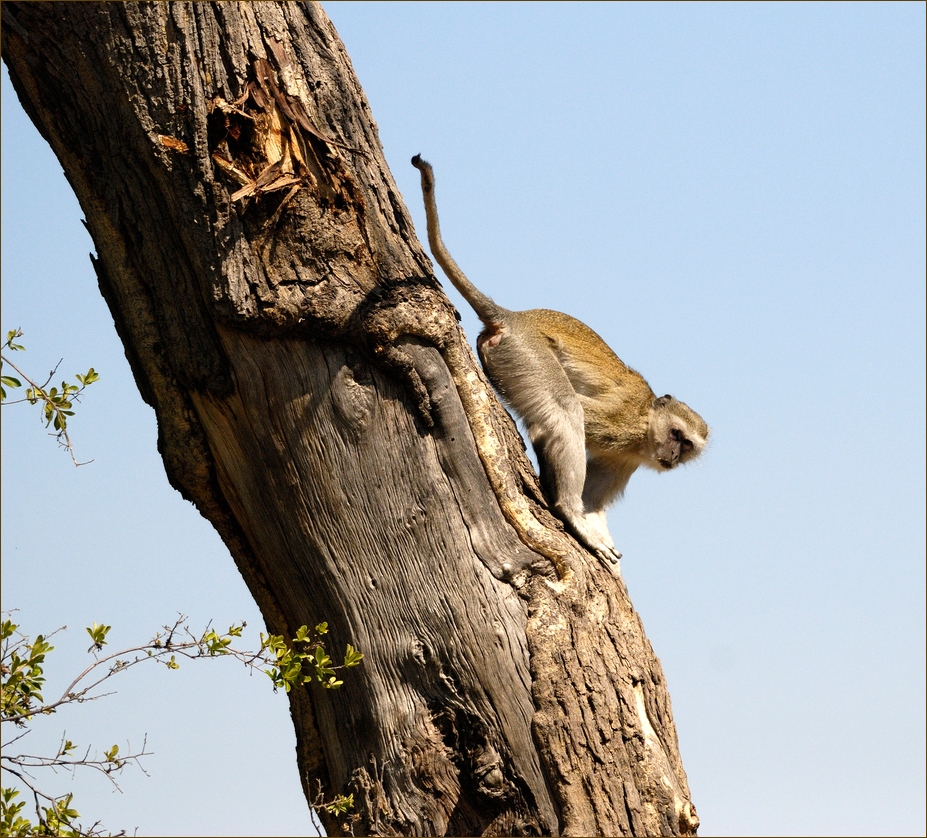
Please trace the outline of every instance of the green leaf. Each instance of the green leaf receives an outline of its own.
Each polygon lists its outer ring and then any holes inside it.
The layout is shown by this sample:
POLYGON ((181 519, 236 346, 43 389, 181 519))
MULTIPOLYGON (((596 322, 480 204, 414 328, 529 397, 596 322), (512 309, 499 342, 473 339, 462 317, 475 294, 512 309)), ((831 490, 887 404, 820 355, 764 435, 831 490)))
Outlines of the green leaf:
POLYGON ((341 795, 336 795, 330 803, 324 804, 320 807, 332 814, 343 814, 354 807, 353 793, 347 796, 341 795))
POLYGON ((85 387, 99 380, 99 376, 91 366, 86 375, 76 374, 77 380, 85 387))
POLYGON ((16 339, 16 338, 23 336, 23 332, 19 328, 8 331, 7 336, 6 344, 12 351, 23 351, 25 350, 24 346, 12 342, 16 339))
POLYGON ((363 653, 358 652, 351 644, 347 644, 344 660, 344 667, 350 667, 358 665, 364 656, 363 653))
POLYGON ((100 624, 94 622, 92 627, 88 627, 85 629, 93 640, 93 648, 100 649, 107 643, 106 638, 107 634, 111 630, 111 626, 100 624))

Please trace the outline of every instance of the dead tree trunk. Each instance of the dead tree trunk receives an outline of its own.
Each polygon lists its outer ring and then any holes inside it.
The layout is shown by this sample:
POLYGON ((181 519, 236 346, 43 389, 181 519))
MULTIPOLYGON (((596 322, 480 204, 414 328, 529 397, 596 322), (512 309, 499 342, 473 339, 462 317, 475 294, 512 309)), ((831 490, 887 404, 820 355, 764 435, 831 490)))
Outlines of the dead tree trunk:
MULTIPOLYGON (((303 786, 356 795, 359 832, 374 834, 690 834, 698 827, 678 749, 664 677, 621 580, 591 559, 548 512, 514 426, 488 388, 421 247, 384 159, 369 107, 334 28, 318 6, 298 3, 3 3, 3 57, 28 114, 51 145, 80 201, 98 253, 93 264, 141 393, 158 414, 159 446, 169 480, 220 532, 272 631, 290 638, 300 625, 328 620, 334 649, 350 641, 367 655, 340 691, 302 690, 290 694, 303 786)), ((322 817, 331 834, 343 829, 335 818, 322 817)))

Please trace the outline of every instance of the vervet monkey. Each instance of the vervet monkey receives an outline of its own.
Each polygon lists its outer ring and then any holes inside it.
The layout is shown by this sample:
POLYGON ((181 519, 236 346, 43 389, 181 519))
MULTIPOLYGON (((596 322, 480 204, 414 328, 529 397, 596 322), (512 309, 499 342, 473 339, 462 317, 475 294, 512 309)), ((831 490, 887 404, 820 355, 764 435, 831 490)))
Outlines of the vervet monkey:
POLYGON ((505 401, 523 419, 538 459, 544 491, 554 508, 578 538, 597 555, 616 562, 620 557, 607 528, 605 508, 622 493, 634 471, 641 465, 663 472, 697 458, 707 443, 709 428, 700 416, 683 403, 668 395, 657 398, 642 376, 624 364, 594 331, 570 315, 548 310, 509 311, 493 302, 470 282, 447 251, 442 240, 434 194, 434 177, 431 165, 416 155, 411 162, 420 172, 427 219, 428 240, 435 259, 484 324, 476 346, 488 378, 505 401))

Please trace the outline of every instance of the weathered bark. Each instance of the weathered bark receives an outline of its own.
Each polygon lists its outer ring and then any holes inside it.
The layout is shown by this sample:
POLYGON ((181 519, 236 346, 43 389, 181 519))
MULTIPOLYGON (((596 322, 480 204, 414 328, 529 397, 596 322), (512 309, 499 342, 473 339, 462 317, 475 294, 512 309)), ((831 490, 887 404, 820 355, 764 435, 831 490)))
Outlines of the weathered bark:
MULTIPOLYGON (((318 6, 292 3, 3 3, 3 51, 15 88, 31 118, 55 151, 79 199, 98 253, 95 269, 142 395, 157 412, 160 450, 170 482, 219 530, 272 631, 290 637, 298 626, 328 620, 333 650, 350 641, 367 655, 339 691, 301 690, 290 694, 300 768, 308 796, 319 779, 327 793, 354 792, 360 819, 354 830, 374 834, 686 834, 698 826, 681 763, 663 674, 620 579, 589 558, 547 511, 516 429, 485 383, 424 253, 384 160, 368 105, 333 27, 318 6)), ((342 828, 334 818, 322 817, 331 834, 342 828)))

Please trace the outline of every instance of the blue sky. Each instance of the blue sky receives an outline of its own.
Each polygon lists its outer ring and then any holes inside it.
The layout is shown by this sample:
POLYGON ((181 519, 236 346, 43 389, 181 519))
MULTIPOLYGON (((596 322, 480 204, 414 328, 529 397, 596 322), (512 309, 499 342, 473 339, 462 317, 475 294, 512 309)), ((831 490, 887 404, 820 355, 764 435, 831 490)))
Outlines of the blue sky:
MULTIPOLYGON (((631 595, 668 678, 684 764, 705 835, 924 834, 924 678, 925 8, 923 4, 572 4, 327 3, 366 91, 391 168, 422 235, 425 222, 412 154, 420 152, 435 165, 445 241, 470 278, 505 307, 562 309, 588 323, 660 393, 671 392, 698 410, 712 426, 712 443, 699 463, 673 475, 637 474, 609 519, 631 595)), ((168 486, 157 452, 155 418, 137 392, 86 254, 94 250, 60 166, 19 107, 4 71, 2 94, 2 329, 23 328, 29 368, 43 373, 64 357, 60 373, 100 372, 71 426, 78 456, 95 462, 76 470, 27 408, 3 407, 3 603, 33 636, 67 624, 49 663, 50 694, 83 664, 92 621, 111 623, 114 648, 143 640, 180 611, 197 627, 247 620, 251 646, 264 625, 231 559, 211 527, 168 486)), ((148 738, 147 771, 123 774, 121 795, 96 779, 57 777, 57 789, 75 791, 78 810, 140 835, 305 834, 311 827, 299 787, 286 699, 228 661, 125 674, 115 696, 42 720, 29 749, 54 748, 61 736, 102 748, 148 738)), ((478 322, 451 288, 471 340, 478 322)))

